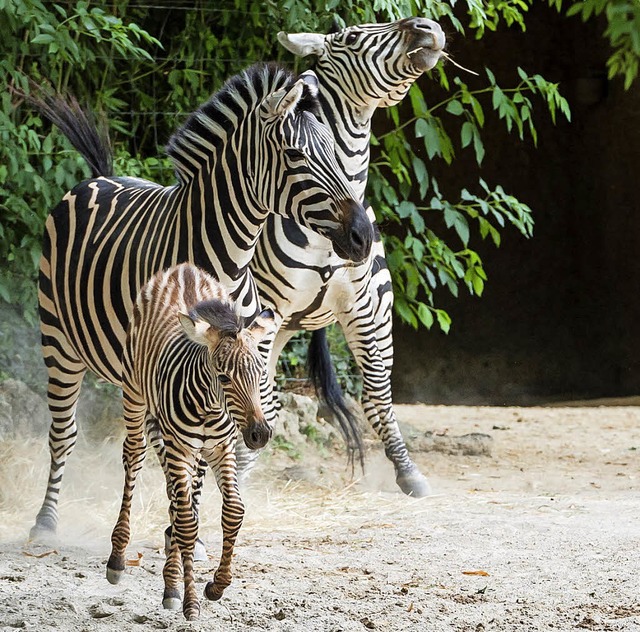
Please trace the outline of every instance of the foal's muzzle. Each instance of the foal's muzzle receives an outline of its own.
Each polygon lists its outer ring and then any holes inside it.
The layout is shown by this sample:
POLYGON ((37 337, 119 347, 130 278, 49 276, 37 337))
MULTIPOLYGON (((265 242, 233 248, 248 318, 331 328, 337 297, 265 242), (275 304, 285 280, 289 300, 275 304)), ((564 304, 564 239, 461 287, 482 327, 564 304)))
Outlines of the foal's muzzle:
POLYGON ((272 435, 272 429, 264 419, 251 421, 242 431, 244 441, 247 447, 252 450, 256 450, 264 447, 270 439, 272 435))

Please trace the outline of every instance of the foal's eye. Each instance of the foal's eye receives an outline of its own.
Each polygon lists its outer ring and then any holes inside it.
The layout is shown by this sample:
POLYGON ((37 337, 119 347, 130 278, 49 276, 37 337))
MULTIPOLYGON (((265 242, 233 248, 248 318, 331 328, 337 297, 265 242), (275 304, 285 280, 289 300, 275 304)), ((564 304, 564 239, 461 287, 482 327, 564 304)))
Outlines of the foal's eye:
POLYGON ((227 384, 231 382, 231 380, 228 376, 224 374, 220 374, 218 377, 221 384, 227 384))
POLYGON ((357 32, 350 32, 346 37, 344 42, 348 45, 354 44, 358 39, 359 37, 359 33, 357 32))
POLYGON ((301 150, 294 148, 288 148, 283 151, 287 157, 292 160, 301 160, 305 159, 305 154, 301 150))

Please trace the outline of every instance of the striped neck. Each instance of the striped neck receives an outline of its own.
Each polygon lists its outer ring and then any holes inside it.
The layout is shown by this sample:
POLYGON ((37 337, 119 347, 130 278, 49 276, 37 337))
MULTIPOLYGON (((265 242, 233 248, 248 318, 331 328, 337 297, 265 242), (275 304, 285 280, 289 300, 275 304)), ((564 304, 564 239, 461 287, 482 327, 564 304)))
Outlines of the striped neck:
POLYGON ((319 80, 319 99, 321 106, 321 119, 330 129, 336 140, 336 156, 354 191, 360 201, 364 201, 370 157, 371 119, 378 105, 377 101, 368 108, 362 108, 349 103, 339 85, 323 71, 321 65, 317 65, 315 71, 319 80))

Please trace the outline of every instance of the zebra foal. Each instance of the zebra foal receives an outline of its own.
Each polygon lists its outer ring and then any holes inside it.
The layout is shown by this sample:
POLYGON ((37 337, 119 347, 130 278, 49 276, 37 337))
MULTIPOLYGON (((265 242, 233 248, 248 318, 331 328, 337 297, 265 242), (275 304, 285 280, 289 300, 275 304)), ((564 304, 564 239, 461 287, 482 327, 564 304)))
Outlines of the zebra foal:
POLYGON ((198 529, 198 515, 192 499, 195 484, 199 482, 198 466, 200 459, 205 459, 215 475, 222 497, 222 520, 223 542, 221 559, 213 580, 207 583, 204 594, 208 599, 218 600, 231 581, 231 559, 236 538, 243 520, 244 508, 237 484, 235 449, 237 430, 241 431, 246 445, 253 449, 264 447, 272 434, 261 407, 260 384, 265 365, 257 345, 273 328, 273 313, 266 309, 246 327, 223 286, 207 273, 190 264, 180 264, 155 275, 138 293, 124 346, 122 381, 126 436, 123 446, 125 479, 121 509, 112 536, 112 551, 107 564, 106 579, 115 584, 121 579, 125 566, 125 550, 130 538, 130 508, 136 477, 142 467, 146 451, 145 425, 150 422, 156 426, 163 443, 162 462, 170 492, 171 546, 164 567, 164 608, 179 609, 181 568, 184 579, 183 613, 187 620, 196 619, 201 611, 193 576, 193 555, 198 529))

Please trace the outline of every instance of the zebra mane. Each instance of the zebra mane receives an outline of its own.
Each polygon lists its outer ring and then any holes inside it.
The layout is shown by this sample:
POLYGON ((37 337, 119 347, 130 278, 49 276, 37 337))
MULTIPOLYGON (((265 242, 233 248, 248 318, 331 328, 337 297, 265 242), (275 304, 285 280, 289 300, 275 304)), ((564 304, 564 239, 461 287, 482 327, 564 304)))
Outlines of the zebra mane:
POLYGON ((235 311, 232 303, 224 302, 218 299, 211 299, 197 304, 190 309, 189 316, 194 320, 198 319, 206 322, 212 326, 223 336, 236 336, 243 327, 243 319, 235 311))
MULTIPOLYGON (((225 144, 231 134, 267 96, 278 90, 291 88, 297 80, 297 76, 284 67, 274 63, 258 63, 253 65, 227 80, 223 87, 189 116, 185 122, 170 138, 166 148, 167 153, 172 160, 178 176, 183 179, 194 171, 194 167, 207 161, 215 150, 225 144)), ((305 83, 302 97, 297 106, 297 111, 319 112, 320 108, 317 98, 305 83)))

